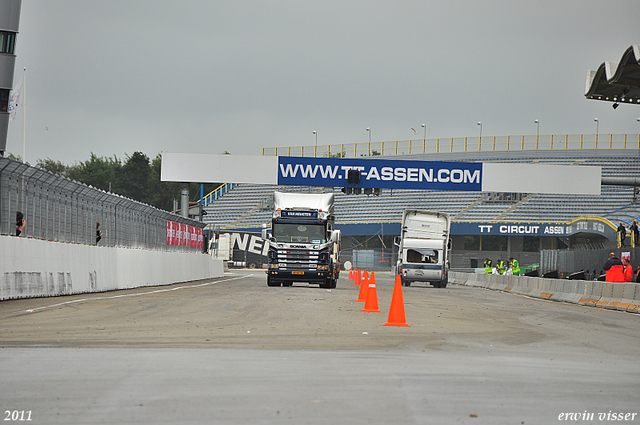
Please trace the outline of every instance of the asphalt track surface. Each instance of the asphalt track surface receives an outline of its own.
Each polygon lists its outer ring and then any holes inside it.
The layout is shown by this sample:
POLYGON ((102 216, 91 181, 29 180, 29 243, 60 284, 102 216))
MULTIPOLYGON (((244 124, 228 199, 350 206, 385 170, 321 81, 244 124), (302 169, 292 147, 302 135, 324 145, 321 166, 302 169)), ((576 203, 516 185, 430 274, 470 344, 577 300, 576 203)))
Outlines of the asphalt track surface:
POLYGON ((0 301, 0 411, 10 424, 13 412, 28 412, 34 424, 518 424, 564 423, 571 412, 572 423, 640 423, 640 315, 529 298, 508 293, 455 285, 442 289, 419 284, 403 289, 407 327, 382 327, 387 320, 394 280, 387 274, 375 275, 381 313, 361 312, 364 303, 355 302, 359 292, 344 272, 336 289, 328 290, 300 283, 288 288, 268 288, 263 272, 235 271, 219 279, 160 287, 65 297, 0 301))

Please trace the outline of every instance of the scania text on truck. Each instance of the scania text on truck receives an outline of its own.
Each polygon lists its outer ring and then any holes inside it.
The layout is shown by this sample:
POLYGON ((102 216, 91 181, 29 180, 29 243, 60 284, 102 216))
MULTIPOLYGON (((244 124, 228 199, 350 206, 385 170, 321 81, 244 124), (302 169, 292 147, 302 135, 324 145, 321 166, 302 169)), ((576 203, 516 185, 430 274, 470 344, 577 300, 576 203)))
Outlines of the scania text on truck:
POLYGON ((429 282, 436 288, 446 288, 448 281, 450 238, 450 218, 448 214, 421 210, 404 210, 401 231, 401 235, 395 238, 394 242, 398 247, 397 273, 401 275, 401 279, 404 286, 409 286, 412 281, 429 282))
POLYGON ((319 285, 323 288, 336 288, 340 268, 339 257, 341 238, 341 232, 335 229, 334 204, 334 193, 312 194, 274 192, 274 208, 270 232, 263 228, 263 237, 269 241, 267 280, 268 286, 290 286, 295 282, 305 282, 319 285))

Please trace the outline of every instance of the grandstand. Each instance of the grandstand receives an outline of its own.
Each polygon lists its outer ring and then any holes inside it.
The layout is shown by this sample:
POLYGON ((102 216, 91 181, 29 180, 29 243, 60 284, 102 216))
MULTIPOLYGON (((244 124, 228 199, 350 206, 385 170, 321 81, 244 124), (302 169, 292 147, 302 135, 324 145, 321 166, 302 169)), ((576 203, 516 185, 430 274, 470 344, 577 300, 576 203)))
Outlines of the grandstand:
MULTIPOLYGON (((562 226, 581 217, 587 217, 610 220, 610 228, 621 222, 628 226, 635 220, 640 222, 640 202, 636 188, 627 186, 603 186, 601 196, 578 196, 543 194, 491 194, 476 192, 447 192, 401 189, 383 189, 380 196, 346 195, 338 188, 292 187, 240 184, 205 206, 207 228, 222 231, 230 229, 260 231, 262 224, 270 221, 273 190, 288 191, 319 192, 332 190, 335 194, 336 225, 347 236, 371 236, 383 230, 386 235, 398 234, 403 210, 408 208, 432 210, 452 215, 452 231, 456 252, 466 251, 464 237, 473 235, 456 229, 464 224, 480 223, 485 225, 495 223, 543 223, 562 226)), ((571 150, 546 150, 490 151, 403 155, 401 159, 509 163, 537 163, 584 166, 602 166, 603 177, 640 177, 640 149, 575 149, 571 150)), ((554 236, 540 237, 539 248, 554 248, 560 245, 554 236)), ((605 247, 614 242, 595 234, 586 236, 590 243, 596 241, 605 247)), ((508 240, 508 255, 519 252, 522 242, 508 240)), ((571 244, 569 238, 560 238, 565 245, 571 244)), ((581 240, 585 240, 585 234, 580 234, 581 240)), ((476 252, 478 258, 485 254, 476 252)))

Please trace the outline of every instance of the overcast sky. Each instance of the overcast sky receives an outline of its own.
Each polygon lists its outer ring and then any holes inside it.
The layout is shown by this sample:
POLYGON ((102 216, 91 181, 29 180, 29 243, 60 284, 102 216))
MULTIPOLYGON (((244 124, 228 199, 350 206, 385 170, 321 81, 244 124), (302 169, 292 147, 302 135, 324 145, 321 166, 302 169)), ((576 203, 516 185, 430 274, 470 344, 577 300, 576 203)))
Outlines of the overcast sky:
MULTIPOLYGON (((536 134, 535 118, 540 121, 540 134, 595 133, 598 116, 600 133, 640 133, 640 106, 624 104, 614 111, 610 103, 585 99, 585 71, 596 68, 604 61, 617 62, 630 45, 640 43, 640 0, 548 0, 392 1, 372 0, 306 1, 76 0, 23 0, 16 50, 16 82, 27 67, 27 162, 49 158, 69 164, 88 159, 90 155, 123 157, 138 150, 153 158, 160 151, 203 153, 260 154, 263 147, 313 145, 318 131, 318 144, 367 142, 369 126, 373 141, 423 138, 421 123, 427 124, 427 138, 479 136, 478 120, 483 123, 483 136, 536 134)), ((22 155, 22 107, 9 129, 7 152, 22 155)))

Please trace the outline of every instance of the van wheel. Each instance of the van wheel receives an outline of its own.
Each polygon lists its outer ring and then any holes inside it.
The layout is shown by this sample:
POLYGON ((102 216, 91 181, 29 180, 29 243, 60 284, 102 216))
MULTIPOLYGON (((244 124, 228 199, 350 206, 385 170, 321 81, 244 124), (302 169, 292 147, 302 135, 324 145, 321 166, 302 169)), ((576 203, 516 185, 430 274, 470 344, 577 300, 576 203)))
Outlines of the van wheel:
POLYGON ((402 285, 405 286, 410 286, 411 284, 411 282, 407 280, 402 280, 402 285))
POLYGON ((448 283, 448 278, 446 278, 441 281, 437 281, 431 282, 434 287, 437 288, 446 288, 446 287, 448 283))

